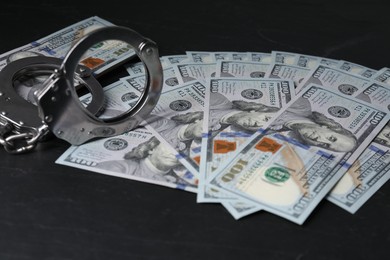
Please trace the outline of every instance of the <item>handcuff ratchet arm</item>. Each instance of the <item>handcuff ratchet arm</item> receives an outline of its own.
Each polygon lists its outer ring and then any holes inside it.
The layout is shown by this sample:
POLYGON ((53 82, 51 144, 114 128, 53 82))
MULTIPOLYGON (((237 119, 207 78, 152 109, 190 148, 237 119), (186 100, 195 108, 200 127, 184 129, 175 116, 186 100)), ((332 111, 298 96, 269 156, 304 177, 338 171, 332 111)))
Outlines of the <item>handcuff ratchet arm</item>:
MULTIPOLYGON (((1 84, 0 95, 0 143, 8 153, 22 153, 34 149, 37 143, 47 136, 50 131, 47 126, 38 115, 36 106, 22 97, 15 91, 14 82, 22 76, 51 75, 55 70, 60 68, 63 60, 53 57, 37 56, 18 59, 6 65, 0 73, 0 80, 1 84)), ((83 82, 85 86, 89 89, 92 95, 92 102, 86 107, 92 114, 100 114, 104 106, 104 94, 100 84, 91 74, 89 69, 79 65, 78 70, 83 70, 83 73, 77 73, 76 79, 83 82)))
POLYGON ((80 39, 72 48, 64 59, 60 68, 53 78, 43 89, 36 94, 40 117, 49 127, 55 136, 65 140, 74 145, 79 145, 95 138, 117 135, 133 129, 140 124, 153 109, 157 103, 161 92, 163 79, 161 61, 160 63, 157 45, 152 41, 142 36, 129 28, 117 26, 99 28, 80 39), (102 119, 85 110, 79 101, 74 88, 74 74, 79 61, 84 53, 95 44, 107 40, 119 40, 127 43, 131 45, 140 59, 145 65, 146 77, 145 89, 140 98, 133 108, 119 116, 107 119, 102 119))

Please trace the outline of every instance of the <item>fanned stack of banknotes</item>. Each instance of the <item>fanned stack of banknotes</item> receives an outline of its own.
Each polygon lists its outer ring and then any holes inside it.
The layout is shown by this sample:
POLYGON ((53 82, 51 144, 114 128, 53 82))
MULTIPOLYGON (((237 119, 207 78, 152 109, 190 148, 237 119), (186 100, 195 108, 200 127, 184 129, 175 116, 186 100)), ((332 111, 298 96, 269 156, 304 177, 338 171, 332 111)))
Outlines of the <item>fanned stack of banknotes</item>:
MULTIPOLYGON (((239 52, 189 51, 183 54, 160 57, 164 75, 163 90, 157 106, 141 126, 125 134, 70 147, 55 163, 90 171, 179 189, 195 193, 197 203, 220 203, 236 219, 264 210, 299 224, 305 221, 321 200, 325 199, 354 214, 390 177, 390 111, 390 68, 376 70, 346 61, 281 51, 263 52, 239 52)), ((101 117, 116 115, 131 108, 143 92, 145 81, 145 71, 142 62, 125 65, 129 75, 104 87, 108 106, 101 117)), ((93 17, 70 27, 83 28, 110 23, 98 17, 93 17)), ((91 98, 89 94, 80 98, 81 102, 87 104, 91 98)), ((56 56, 56 49, 50 48, 51 52, 43 54, 56 56)))

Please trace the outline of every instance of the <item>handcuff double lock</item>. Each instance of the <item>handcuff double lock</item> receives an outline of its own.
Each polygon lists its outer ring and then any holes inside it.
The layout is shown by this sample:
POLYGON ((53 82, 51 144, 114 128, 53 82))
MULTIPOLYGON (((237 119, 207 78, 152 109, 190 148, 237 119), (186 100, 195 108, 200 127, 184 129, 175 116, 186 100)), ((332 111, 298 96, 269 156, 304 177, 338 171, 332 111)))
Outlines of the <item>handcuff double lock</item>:
POLYGON ((0 143, 9 153, 21 153, 33 150, 38 143, 46 139, 49 135, 53 135, 68 142, 73 145, 79 145, 94 139, 118 135, 135 128, 147 117, 156 105, 161 93, 163 78, 162 69, 157 46, 153 41, 126 27, 112 26, 98 29, 82 37, 68 52, 64 59, 41 56, 23 58, 7 64, 0 73, 0 143), (135 53, 144 65, 145 69, 145 88, 137 102, 131 109, 116 117, 104 119, 98 117, 105 107, 103 88, 94 76, 92 70, 78 63, 85 52, 93 45, 108 40, 116 40, 126 42, 134 48, 135 53), (37 106, 23 98, 17 93, 14 87, 15 80, 26 75, 50 75, 34 94, 37 106), (74 83, 83 85, 91 92, 92 100, 85 108, 78 99, 74 83))

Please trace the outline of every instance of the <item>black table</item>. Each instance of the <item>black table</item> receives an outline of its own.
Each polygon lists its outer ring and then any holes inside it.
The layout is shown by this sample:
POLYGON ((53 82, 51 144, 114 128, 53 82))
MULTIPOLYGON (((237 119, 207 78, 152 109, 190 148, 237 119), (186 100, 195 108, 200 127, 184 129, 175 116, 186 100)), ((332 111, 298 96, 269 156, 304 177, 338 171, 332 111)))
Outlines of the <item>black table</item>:
MULTIPOLYGON (((322 201, 305 223, 301 226, 266 212, 260 212, 236 221, 219 204, 197 204, 195 194, 154 185, 108 176, 59 165, 53 162, 70 146, 66 142, 56 139, 41 144, 36 151, 21 155, 10 155, 0 148, 0 259, 387 259, 390 245, 390 182, 384 185, 357 213, 353 215, 326 201, 322 201)), ((183 54, 187 51, 237 51, 270 52, 274 50, 294 52, 350 61, 375 69, 390 66, 390 31, 388 11, 389 6, 378 1, 281 1, 266 1, 244 0, 232 2, 220 1, 163 1, 152 4, 147 1, 135 1, 131 4, 124 1, 41 1, 37 3, 15 0, 2 2, 0 9, 0 54, 45 36, 88 17, 96 15, 118 25, 130 27, 158 43, 161 56, 183 54)))

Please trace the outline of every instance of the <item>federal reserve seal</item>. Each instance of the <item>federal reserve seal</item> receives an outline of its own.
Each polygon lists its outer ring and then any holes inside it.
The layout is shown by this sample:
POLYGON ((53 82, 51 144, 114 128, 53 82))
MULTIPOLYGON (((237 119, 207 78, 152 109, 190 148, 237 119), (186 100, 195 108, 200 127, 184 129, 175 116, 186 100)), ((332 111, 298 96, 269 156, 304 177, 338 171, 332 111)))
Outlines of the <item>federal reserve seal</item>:
POLYGON ((348 84, 342 84, 338 86, 339 91, 343 93, 344 94, 348 95, 352 95, 354 93, 358 90, 358 88, 352 85, 348 84))
POLYGON ((171 102, 169 106, 172 110, 180 112, 181 111, 185 111, 191 108, 192 106, 192 105, 189 101, 185 100, 178 100, 171 102))
POLYGON ((169 78, 165 80, 165 84, 169 86, 175 86, 179 84, 178 81, 179 80, 175 77, 171 77, 173 78, 169 78))
POLYGON ((250 75, 251 78, 263 78, 265 76, 265 72, 255 71, 256 72, 251 72, 250 75))
POLYGON ((104 147, 108 150, 113 151, 117 151, 125 149, 128 145, 128 143, 126 140, 119 138, 112 138, 104 142, 104 147))
POLYGON ((130 92, 123 94, 121 98, 121 99, 123 102, 127 102, 134 99, 138 98, 138 95, 133 92, 130 92))
POLYGON ((340 106, 333 106, 328 108, 328 113, 333 116, 339 118, 346 118, 350 116, 351 114, 351 113, 347 108, 340 106))
POLYGON ((285 182, 289 179, 290 175, 288 171, 286 169, 279 167, 271 167, 265 171, 265 176, 264 176, 266 180, 267 181, 273 184, 280 184, 285 182))
POLYGON ((246 89, 241 92, 241 96, 247 99, 260 99, 263 95, 263 94, 260 90, 254 89, 246 89))

